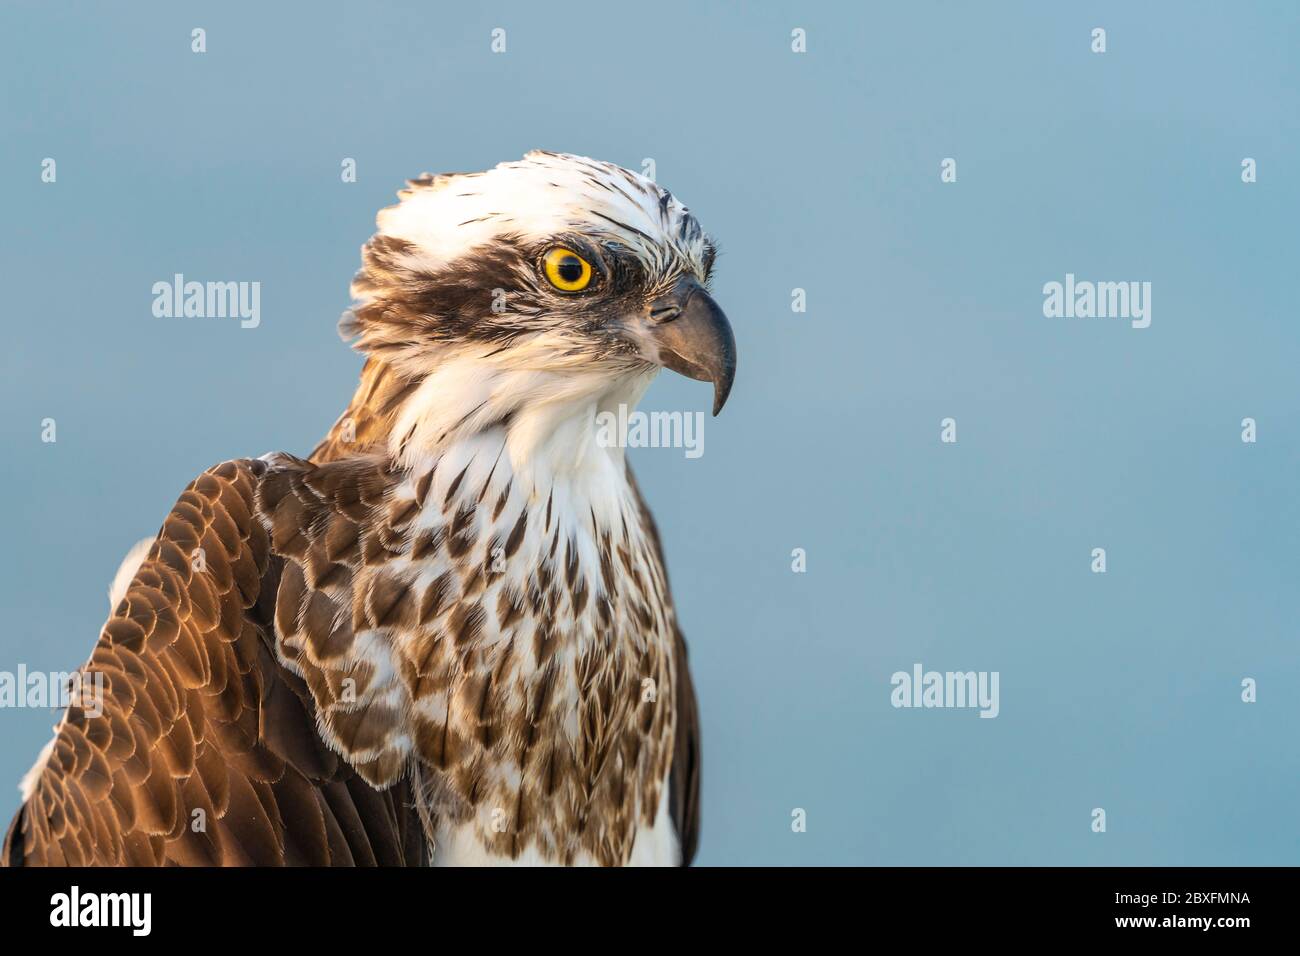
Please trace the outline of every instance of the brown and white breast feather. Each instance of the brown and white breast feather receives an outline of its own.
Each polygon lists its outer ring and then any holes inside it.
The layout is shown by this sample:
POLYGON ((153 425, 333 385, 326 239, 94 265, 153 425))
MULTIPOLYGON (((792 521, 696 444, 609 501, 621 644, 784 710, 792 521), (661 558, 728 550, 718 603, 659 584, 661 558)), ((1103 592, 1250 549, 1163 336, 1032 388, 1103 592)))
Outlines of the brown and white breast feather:
POLYGON ((276 648, 286 667, 304 678, 315 700, 321 735, 375 787, 387 787, 414 767, 427 828, 449 846, 476 844, 489 857, 567 863, 628 863, 639 830, 653 828, 665 794, 674 741, 675 627, 663 568, 635 492, 626 482, 610 483, 614 509, 576 508, 586 489, 558 477, 541 488, 510 469, 504 433, 491 433, 403 469, 381 455, 316 464, 277 455, 256 499, 275 552, 286 558, 276 603, 276 648))

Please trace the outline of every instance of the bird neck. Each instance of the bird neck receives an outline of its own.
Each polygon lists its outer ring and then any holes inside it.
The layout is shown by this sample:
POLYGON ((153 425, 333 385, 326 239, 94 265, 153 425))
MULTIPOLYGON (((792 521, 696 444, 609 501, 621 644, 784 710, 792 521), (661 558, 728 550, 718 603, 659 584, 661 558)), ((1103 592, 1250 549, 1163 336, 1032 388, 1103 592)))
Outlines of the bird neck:
POLYGON ((603 497, 622 505, 626 498, 626 470, 622 443, 608 440, 610 429, 600 427, 607 414, 623 421, 636 407, 658 369, 611 372, 607 369, 554 371, 515 367, 480 356, 447 357, 420 379, 405 376, 390 365, 372 357, 367 360, 351 403, 310 457, 318 463, 362 453, 386 453, 403 470, 418 470, 439 458, 466 460, 487 455, 503 460, 501 466, 540 495, 561 484, 576 503, 588 498, 597 512, 603 497))
POLYGON ((361 453, 371 453, 386 446, 395 418, 401 407, 419 385, 419 380, 402 375, 391 365, 370 356, 365 362, 357 388, 348 406, 335 422, 326 436, 309 455, 310 460, 320 463, 341 459, 361 453))

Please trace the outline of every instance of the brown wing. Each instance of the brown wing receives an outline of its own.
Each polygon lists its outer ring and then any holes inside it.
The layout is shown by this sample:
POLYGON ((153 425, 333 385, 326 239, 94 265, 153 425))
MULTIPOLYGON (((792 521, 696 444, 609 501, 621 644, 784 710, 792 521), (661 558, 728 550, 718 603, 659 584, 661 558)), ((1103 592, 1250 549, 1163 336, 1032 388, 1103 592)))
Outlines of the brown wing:
POLYGON ((700 729, 697 702, 690 674, 684 638, 679 627, 676 634, 677 707, 674 752, 669 784, 670 812, 679 839, 683 867, 691 864, 697 849, 700 823, 700 794, 701 766, 700 729))
POLYGON ((261 461, 233 461, 206 471, 182 493, 126 594, 102 630, 82 680, 82 693, 61 722, 50 757, 5 838, 2 865, 394 865, 423 863, 423 837, 404 783, 377 792, 320 741, 307 688, 275 660, 271 630, 281 562, 270 551, 267 533, 253 515, 256 491, 267 466, 261 461))
MULTIPOLYGON (((675 626, 676 713, 674 750, 669 782, 669 811, 679 840, 682 866, 690 866, 697 849, 700 825, 700 796, 702 756, 700 727, 697 701, 689 669, 687 647, 680 626, 675 626)), ((667 567, 658 530, 629 465, 627 469, 627 477, 640 505, 644 522, 653 541, 667 581, 667 567)))

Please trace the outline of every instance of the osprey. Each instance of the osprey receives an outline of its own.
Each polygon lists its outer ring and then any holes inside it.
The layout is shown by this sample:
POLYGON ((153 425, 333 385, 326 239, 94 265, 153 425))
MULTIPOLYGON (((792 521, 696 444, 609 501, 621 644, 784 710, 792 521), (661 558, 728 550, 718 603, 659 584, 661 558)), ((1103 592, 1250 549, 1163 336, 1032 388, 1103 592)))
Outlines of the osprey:
POLYGON ((686 864, 695 852, 699 823, 700 747, 696 703, 655 526, 619 448, 595 440, 595 416, 635 405, 662 366, 714 384, 714 415, 727 399, 735 371, 735 343, 727 320, 707 291, 716 249, 686 207, 652 181, 612 164, 536 150, 485 172, 421 176, 379 214, 341 328, 367 356, 359 388, 329 433, 306 460, 281 453, 217 464, 186 487, 130 578, 83 670, 103 688, 101 701, 74 700, 23 787, 25 800, 6 837, 2 861, 8 865, 115 864, 686 864))

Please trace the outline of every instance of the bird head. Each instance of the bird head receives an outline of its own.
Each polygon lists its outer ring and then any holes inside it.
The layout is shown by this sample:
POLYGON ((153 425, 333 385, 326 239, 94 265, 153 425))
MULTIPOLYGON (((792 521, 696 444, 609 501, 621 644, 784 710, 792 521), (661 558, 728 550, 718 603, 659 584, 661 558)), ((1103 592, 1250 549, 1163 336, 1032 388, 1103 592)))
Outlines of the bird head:
POLYGON ((511 403, 583 388, 593 393, 629 380, 647 382, 661 366, 714 385, 714 415, 725 403, 735 374, 736 348, 730 325, 708 290, 716 249, 688 208, 652 180, 615 165, 572 155, 533 151, 520 160, 477 173, 423 175, 398 193, 401 202, 378 213, 378 231, 363 248, 363 266, 352 284, 354 303, 340 327, 360 350, 391 365, 408 378, 422 379, 451 364, 487 381, 498 411, 509 412, 511 403))

